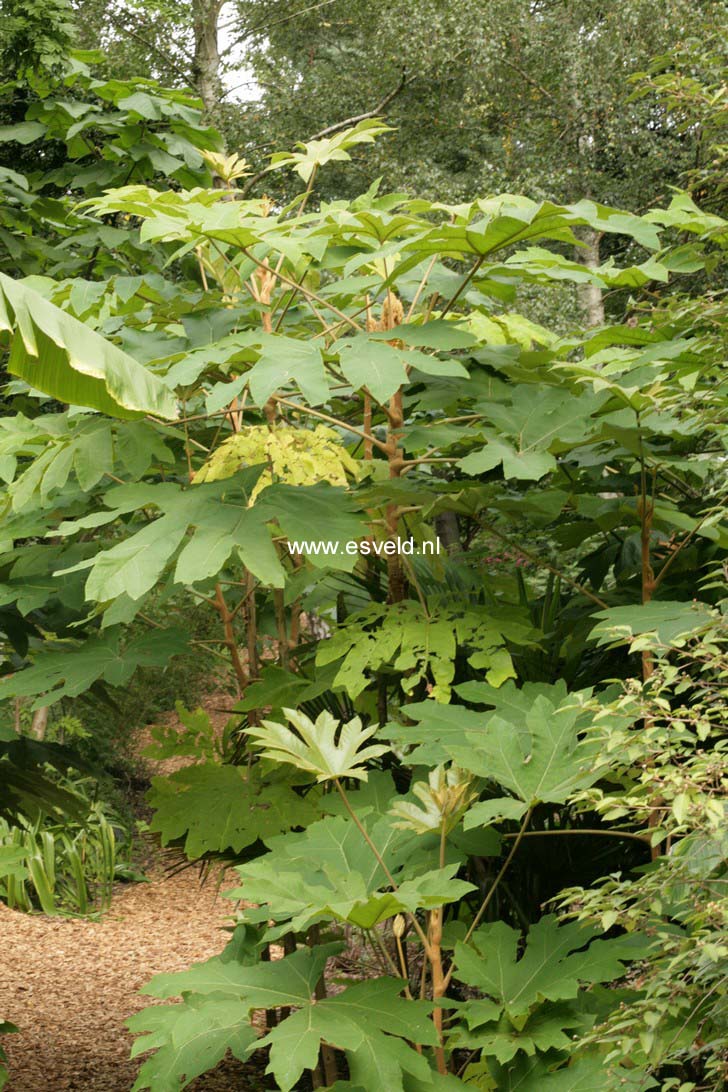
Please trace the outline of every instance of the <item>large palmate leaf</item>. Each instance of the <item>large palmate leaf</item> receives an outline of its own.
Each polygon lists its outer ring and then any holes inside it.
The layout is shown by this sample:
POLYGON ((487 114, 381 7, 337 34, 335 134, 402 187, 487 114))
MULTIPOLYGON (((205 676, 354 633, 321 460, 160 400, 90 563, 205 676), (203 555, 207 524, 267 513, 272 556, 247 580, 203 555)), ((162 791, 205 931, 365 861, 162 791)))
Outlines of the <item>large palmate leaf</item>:
POLYGON ((155 810, 150 829, 161 834, 163 845, 184 838, 184 850, 188 857, 195 859, 208 852, 240 851, 260 839, 266 840, 294 826, 306 824, 317 816, 313 806, 284 782, 264 783, 246 768, 208 762, 186 767, 168 776, 154 777, 148 800, 155 810))
POLYGON ((179 1005, 150 1007, 130 1018, 126 1023, 131 1031, 141 1035, 132 1046, 132 1058, 154 1049, 154 1054, 143 1063, 131 1092, 150 1089, 154 1092, 178 1092, 201 1074, 214 1067, 230 1050, 235 1057, 244 1060, 255 1046, 258 1038, 255 1029, 241 1019, 241 1007, 237 1000, 217 1000, 193 995, 179 1005))
MULTIPOLYGON (((578 694, 565 697, 563 687, 547 688, 542 684, 526 708, 514 701, 513 691, 502 705, 503 713, 481 714, 480 727, 473 730, 475 714, 453 707, 445 713, 434 709, 434 703, 424 702, 406 709, 421 722, 416 729, 389 728, 392 738, 420 742, 427 741, 431 715, 436 754, 445 756, 470 773, 496 782, 513 795, 477 803, 467 813, 464 822, 466 828, 492 822, 499 817, 519 818, 537 802, 563 803, 574 792, 595 782, 600 777, 599 746, 596 740, 580 734, 585 725, 583 702, 578 694), (508 716, 509 707, 518 710, 515 717, 508 716), (460 719, 460 738, 456 729, 460 719)), ((532 696, 526 691, 526 702, 532 696)))
POLYGON ((292 166, 304 181, 308 182, 315 171, 321 166, 329 162, 346 160, 350 159, 348 149, 362 143, 373 143, 375 137, 391 129, 380 119, 371 117, 330 137, 310 141, 305 143, 299 142, 296 146, 300 151, 274 153, 271 157, 270 171, 292 166))
POLYGON ((646 604, 614 607, 596 613, 599 620, 592 630, 592 636, 596 637, 600 646, 632 639, 645 634, 654 634, 656 641, 665 646, 682 643, 686 637, 710 625, 718 617, 707 604, 696 601, 664 601, 654 600, 646 604))
POLYGON ((437 1040, 434 1026, 429 1018, 431 1006, 428 1002, 407 1000, 402 997, 403 983, 397 979, 381 978, 355 984, 334 996, 308 1004, 273 1029, 260 1043, 271 1047, 269 1072, 274 1074, 278 1087, 284 1092, 294 1088, 304 1069, 314 1069, 322 1041, 346 1051, 353 1081, 369 1089, 386 1089, 390 1092, 404 1092, 403 1074, 407 1072, 426 1080, 430 1071, 428 1062, 410 1046, 410 1042, 433 1046, 437 1040))
POLYGON ((399 888, 394 891, 381 866, 350 816, 332 816, 308 826, 304 832, 270 840, 271 851, 254 861, 238 866, 242 886, 226 893, 232 898, 241 898, 259 905, 244 910, 245 921, 264 922, 272 919, 286 924, 273 931, 272 935, 292 930, 299 932, 318 920, 345 921, 360 928, 369 929, 400 912, 428 909, 456 901, 473 890, 472 884, 453 878, 461 862, 457 859, 438 869, 437 838, 428 845, 416 845, 410 835, 396 829, 387 818, 364 817, 373 841, 399 888))
POLYGON ((178 416, 175 395, 164 382, 123 351, 90 328, 49 302, 31 288, 0 273, 0 330, 12 334, 8 371, 28 381, 31 386, 63 402, 93 408, 114 417, 140 417, 148 412, 169 420, 178 416))
MULTIPOLYGON (((132 511, 155 509, 161 513, 158 519, 144 523, 138 531, 64 572, 90 569, 85 589, 86 598, 106 602, 124 594, 133 600, 140 598, 157 583, 163 573, 177 557, 173 581, 191 584, 212 579, 234 554, 262 583, 282 588, 285 578, 269 525, 276 519, 286 535, 308 538, 313 520, 326 527, 329 538, 347 541, 360 535, 363 522, 348 509, 344 490, 323 483, 302 487, 274 484, 266 487, 251 507, 250 500, 264 467, 243 467, 229 480, 196 483, 186 488, 171 482, 122 485, 109 491, 104 498, 108 511, 98 511, 79 519, 61 523, 57 532, 65 536, 107 524, 132 511)), ((342 551, 339 556, 311 556, 312 563, 319 567, 352 568, 357 558, 342 551)))
POLYGON ((320 405, 329 398, 329 386, 318 344, 299 340, 281 335, 260 334, 261 352, 258 360, 247 375, 251 396, 258 405, 263 405, 273 393, 295 382, 309 405, 320 405))
POLYGON ((603 765, 599 760, 599 743, 579 737, 580 708, 576 707, 553 708, 545 698, 539 698, 528 713, 525 724, 529 734, 528 742, 518 736, 513 724, 496 716, 491 720, 486 737, 481 741, 480 754, 475 760, 467 748, 451 747, 453 759, 460 763, 470 754, 469 769, 474 773, 493 779, 516 796, 519 804, 507 798, 484 802, 473 807, 464 820, 466 828, 489 822, 498 814, 517 819, 538 802, 564 803, 577 790, 593 784, 602 775, 603 765))
POLYGON ((589 226, 599 231, 630 234, 644 246, 655 250, 659 245, 659 235, 654 226, 640 217, 586 201, 570 206, 557 205, 547 201, 539 203, 520 195, 503 194, 479 200, 472 205, 461 209, 451 222, 440 224, 423 239, 417 239, 404 248, 415 250, 420 260, 427 253, 461 253, 485 257, 512 245, 543 239, 557 240, 579 245, 573 229, 579 226, 589 226))
POLYGON ((144 484, 121 486, 108 492, 104 499, 110 508, 79 520, 61 524, 59 532, 66 535, 114 521, 124 514, 142 508, 157 508, 161 513, 160 517, 143 525, 138 531, 72 569, 90 569, 85 590, 87 599, 107 602, 121 595, 138 600, 155 585, 164 571, 177 555, 174 580, 179 583, 192 583, 208 580, 220 571, 232 554, 236 554, 261 581, 282 587, 283 571, 266 525, 270 515, 265 508, 248 507, 248 495, 255 487, 261 471, 261 467, 242 470, 228 486, 223 482, 204 483, 184 489, 174 483, 144 484))
POLYGON ((550 914, 531 927, 524 952, 519 959, 520 933, 503 922, 490 923, 477 929, 467 945, 457 941, 455 949, 456 978, 482 993, 483 999, 466 1002, 459 1011, 469 1030, 461 1026, 454 1033, 454 1042, 466 1048, 479 1049, 505 1063, 518 1053, 569 1049, 571 1030, 590 1022, 589 1016, 566 1002, 576 999, 583 985, 609 981, 622 976, 625 963, 639 957, 645 948, 641 938, 630 936, 607 940, 594 940, 598 932, 574 923, 559 926, 555 916, 550 914))
POLYGON ((143 988, 143 992, 158 998, 183 997, 182 1005, 146 1008, 128 1021, 131 1031, 145 1033, 133 1046, 133 1056, 154 1049, 156 1053, 143 1064, 134 1088, 137 1092, 149 1088, 156 1092, 174 1092, 217 1063, 229 1049, 239 1058, 245 1058, 256 1042, 257 1034, 250 1021, 253 1009, 280 1006, 304 1006, 308 1004, 329 956, 340 949, 338 944, 311 949, 305 948, 276 962, 256 962, 251 951, 244 950, 242 959, 229 956, 228 951, 179 973, 157 975, 143 988))
POLYGON ((592 770, 597 746, 579 735, 591 720, 584 707, 591 691, 568 692, 565 684, 526 683, 520 689, 510 680, 497 688, 485 682, 472 682, 459 685, 456 691, 469 701, 486 704, 495 708, 483 712, 457 705, 442 705, 431 700, 404 706, 408 720, 419 722, 415 725, 387 725, 386 735, 401 744, 415 745, 408 761, 433 765, 450 760, 470 773, 498 782, 518 799, 500 798, 474 805, 467 814, 465 826, 491 821, 498 813, 518 818, 534 800, 563 801, 568 793, 597 779, 598 771, 592 770))
POLYGON ((468 1025, 468 1030, 461 1026, 453 1032, 452 1043, 461 1049, 480 1050, 482 1055, 495 1058, 501 1063, 507 1063, 520 1053, 530 1056, 551 1051, 565 1053, 572 1049, 574 1036, 577 1032, 587 1030, 594 1022, 593 1016, 580 1010, 578 1006, 564 1003, 542 1005, 524 1021, 518 1020, 515 1024, 505 1015, 493 1018, 486 1017, 486 1006, 490 1006, 490 1002, 485 1001, 480 1003, 474 1001, 463 1008, 462 1016, 468 1025))
MULTIPOLYGON (((354 388, 366 387, 376 399, 383 401, 390 397, 399 387, 406 383, 410 372, 414 369, 427 375, 455 376, 467 379, 468 373, 461 363, 455 360, 445 360, 418 350, 398 347, 366 334, 359 334, 354 336, 340 338, 332 348, 338 351, 341 370, 354 388)), ((387 332, 387 338, 393 337, 393 332, 387 332)))
POLYGON ((519 958, 520 932, 500 921, 481 926, 473 935, 468 945, 456 942, 455 957, 457 977, 498 1002, 509 1017, 516 1020, 525 1015, 544 1000, 559 1001, 576 997, 581 983, 607 982, 624 974, 623 965, 638 957, 646 948, 642 939, 629 936, 612 939, 597 939, 599 932, 575 922, 560 925, 555 915, 547 915, 530 928, 524 953, 519 958))
POLYGON ((0 699, 41 695, 31 708, 35 709, 51 704, 67 696, 74 697, 87 691, 95 682, 102 680, 112 686, 123 686, 139 666, 160 666, 166 664, 170 658, 185 651, 188 646, 188 637, 181 629, 169 628, 135 638, 122 649, 119 632, 107 632, 104 636, 91 638, 81 645, 69 644, 61 650, 42 651, 36 657, 31 667, 0 679, 0 699))
MULTIPOLYGON (((356 984, 333 997, 314 1001, 314 992, 328 958, 340 950, 342 945, 332 944, 311 949, 305 947, 279 960, 253 964, 219 956, 179 973, 157 975, 142 991, 158 998, 184 997, 184 1005, 162 1010, 170 1015, 158 1016, 159 1008, 147 1009, 131 1019, 131 1029, 151 1032, 135 1046, 135 1053, 159 1047, 158 1067, 165 1077, 182 1063, 194 1066, 193 1050, 197 1033, 211 1056, 220 1057, 228 1027, 228 1044, 235 1052, 246 1053, 253 1040, 249 1036, 251 1011, 261 1008, 294 1007, 297 1011, 257 1043, 261 1046, 270 1045, 270 1070, 283 1091, 293 1088, 305 1068, 314 1068, 321 1040, 347 1051, 353 1081, 369 1088, 403 1089, 402 1074, 410 1072, 426 1081, 430 1073, 429 1063, 408 1045, 411 1041, 431 1046, 437 1041, 428 1002, 411 1002, 402 997, 403 982, 389 977, 356 984), (234 1004, 238 1023, 230 1021, 234 1004)), ((140 1075, 146 1082, 158 1071, 149 1062, 140 1075)), ((142 1083, 139 1089, 157 1086, 142 1083)))
POLYGON ((586 443, 597 426, 591 416, 607 399, 607 395, 588 393, 575 396, 568 391, 557 388, 540 389, 536 399, 532 386, 524 385, 515 386, 509 404, 490 401, 475 406, 495 428, 483 430, 488 443, 485 447, 466 456, 458 464, 467 474, 480 474, 502 463, 504 477, 537 480, 557 467, 556 454, 586 443))
POLYGON ((297 768, 315 774, 317 782, 343 778, 355 778, 366 782, 368 775, 364 763, 389 751, 388 745, 374 744, 363 745, 378 731, 375 724, 364 727, 359 716, 341 725, 328 710, 323 710, 314 722, 302 712, 284 707, 283 712, 296 732, 283 725, 273 721, 263 721, 262 726, 248 726, 247 733, 256 745, 262 748, 263 756, 279 762, 289 763, 297 768))
MULTIPOLYGON (((470 1068, 483 1074, 484 1080, 496 1083, 486 1083, 484 1087, 498 1088, 498 1092, 575 1092, 647 1092, 658 1084, 642 1069, 636 1066, 622 1066, 615 1062, 607 1063, 601 1054, 586 1054, 575 1059, 568 1065, 554 1070, 553 1064, 537 1055, 531 1056, 520 1054, 508 1065, 482 1062, 470 1068)), ((469 1075, 466 1070, 466 1082, 469 1075)))
POLYGON ((304 947, 280 960, 267 963, 255 959, 249 945, 244 947, 242 958, 230 958, 231 953, 227 949, 221 955, 195 964, 183 971, 155 975, 142 989, 142 993, 161 999, 192 995, 209 996, 237 1000, 241 1009, 240 1014, 241 1022, 245 1021, 247 1013, 256 1008, 291 1005, 300 1006, 309 1001, 329 957, 341 951, 341 944, 332 943, 311 948, 304 947))
POLYGON ((389 663, 401 674, 401 686, 409 693, 423 677, 431 675, 434 682, 432 696, 441 701, 449 700, 451 683, 455 673, 455 662, 457 651, 467 651, 467 661, 476 669, 484 669, 489 682, 497 686, 516 674, 505 640, 518 644, 529 644, 533 632, 512 609, 507 617, 496 609, 487 610, 440 608, 433 618, 427 615, 419 603, 409 600, 388 607, 375 603, 350 615, 346 622, 327 640, 319 644, 316 663, 324 665, 341 659, 334 684, 344 686, 354 699, 366 688, 370 673, 389 663))

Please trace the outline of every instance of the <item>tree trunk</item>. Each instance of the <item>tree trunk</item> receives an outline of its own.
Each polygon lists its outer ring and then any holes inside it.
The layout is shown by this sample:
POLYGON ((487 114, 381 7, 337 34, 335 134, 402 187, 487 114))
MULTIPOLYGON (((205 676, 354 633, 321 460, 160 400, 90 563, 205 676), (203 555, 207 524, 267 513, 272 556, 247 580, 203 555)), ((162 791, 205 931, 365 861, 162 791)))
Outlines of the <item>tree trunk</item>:
POLYGON ((44 740, 46 734, 48 719, 49 708, 46 706, 34 711, 29 733, 32 737, 40 741, 44 740))
POLYGON ((444 510, 435 517, 435 527, 438 538, 450 555, 459 554, 462 550, 457 514, 450 510, 444 510))
POLYGON ((193 0, 194 60, 194 73, 196 88, 202 99, 207 122, 213 122, 217 115, 222 97, 222 83, 220 75, 220 58, 218 40, 218 18, 223 5, 222 0, 193 0))
MULTIPOLYGON (((597 327, 605 324, 605 316, 602 289, 597 285, 588 283, 580 286, 579 291, 579 297, 584 313, 584 320, 587 327, 597 327)), ((580 239, 586 246, 576 248, 576 260, 591 269, 598 269, 600 265, 600 245, 601 233, 589 228, 583 228, 578 233, 580 239)))

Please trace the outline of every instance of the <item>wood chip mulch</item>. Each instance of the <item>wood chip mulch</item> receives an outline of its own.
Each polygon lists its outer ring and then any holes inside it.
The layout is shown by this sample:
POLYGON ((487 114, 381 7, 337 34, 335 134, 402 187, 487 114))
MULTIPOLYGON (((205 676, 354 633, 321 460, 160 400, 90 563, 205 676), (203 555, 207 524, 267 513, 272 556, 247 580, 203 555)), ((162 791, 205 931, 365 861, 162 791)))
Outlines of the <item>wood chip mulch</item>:
MULTIPOLYGON (((234 904, 219 893, 236 885, 237 877, 231 870, 221 879, 218 869, 201 885, 199 871, 192 867, 173 874, 165 872, 165 853, 149 845, 145 873, 151 882, 118 885, 110 909, 98 920, 26 914, 10 910, 0 900, 0 1017, 17 1025, 21 1032, 2 1037, 9 1061, 10 1079, 4 1092, 129 1092, 143 1059, 129 1060, 132 1037, 123 1024, 130 1015, 155 1001, 137 992, 155 974, 180 970, 219 953, 229 938, 222 926, 229 924, 234 904)), ((272 1087, 255 1062, 242 1064, 229 1055, 220 1065, 188 1086, 190 1092, 253 1092, 272 1087)), ((221 730, 228 715, 218 695, 211 695, 203 704, 209 707, 213 724, 221 730)), ((148 773, 169 773, 190 761, 147 762, 148 773)), ((139 750, 150 740, 148 732, 140 733, 139 750)))
MULTIPOLYGON (((13 912, 0 902, 0 1006, 3 1016, 19 1026, 21 1034, 2 1037, 9 1059, 11 1077, 5 1092, 129 1092, 141 1062, 128 1059, 132 1037, 123 1024, 130 1015, 153 1001, 138 994, 138 989, 156 973, 180 970, 220 952, 229 935, 221 930, 233 904, 219 896, 213 878, 201 888, 197 871, 190 869, 168 878, 158 865, 152 871, 152 882, 121 887, 101 922, 13 912)), ((191 1092, 254 1091, 264 1087, 256 1073, 230 1057, 189 1086, 191 1092)), ((222 889, 231 887, 228 875, 222 889)))

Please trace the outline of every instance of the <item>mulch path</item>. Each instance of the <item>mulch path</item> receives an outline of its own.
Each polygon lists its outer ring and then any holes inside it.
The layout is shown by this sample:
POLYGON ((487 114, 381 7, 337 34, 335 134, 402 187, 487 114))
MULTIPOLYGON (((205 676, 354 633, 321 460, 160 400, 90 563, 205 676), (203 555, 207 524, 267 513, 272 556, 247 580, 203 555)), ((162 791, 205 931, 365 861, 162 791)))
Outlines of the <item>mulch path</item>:
MULTIPOLYGON (((180 970, 219 953, 229 937, 222 927, 228 922, 234 905, 219 894, 219 872, 201 886, 199 872, 192 867, 173 875, 165 874, 161 852, 151 850, 145 871, 151 882, 118 886, 110 908, 99 921, 19 913, 0 903, 0 1016, 17 1024, 21 1033, 2 1037, 9 1059, 10 1079, 5 1092, 130 1092, 142 1060, 128 1058, 132 1037, 123 1024, 130 1015, 154 1001, 139 995, 137 990, 155 974, 180 970)), ((256 1092, 264 1086, 257 1070, 228 1056, 217 1068, 189 1085, 190 1092, 256 1092)), ((237 877, 228 872, 221 889, 229 889, 237 877)))
MULTIPOLYGON (((121 887, 101 922, 13 912, 0 903, 0 993, 2 1013, 20 1028, 20 1034, 2 1037, 9 1059, 11 1078, 6 1092, 129 1092, 141 1061, 128 1059, 132 1037, 124 1026, 125 1019, 153 1001, 138 994, 138 989, 156 973, 180 970, 220 952, 228 936, 221 930, 233 904, 217 895, 213 879, 200 888, 198 871, 191 869, 167 878, 158 865, 152 869, 152 882, 121 887)), ((262 1087, 248 1069, 230 1057, 213 1072, 204 1075, 188 1087, 196 1092, 228 1092, 262 1087)))

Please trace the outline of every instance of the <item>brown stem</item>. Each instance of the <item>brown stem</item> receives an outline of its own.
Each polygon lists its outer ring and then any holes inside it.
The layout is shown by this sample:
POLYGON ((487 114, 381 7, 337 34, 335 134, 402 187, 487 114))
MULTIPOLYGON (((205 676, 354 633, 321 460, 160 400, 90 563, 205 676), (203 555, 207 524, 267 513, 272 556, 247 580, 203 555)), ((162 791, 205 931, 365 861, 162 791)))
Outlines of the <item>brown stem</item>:
POLYGON ((653 591, 657 589, 672 565, 681 552, 689 543, 713 512, 717 510, 722 510, 728 500, 728 494, 718 502, 719 503, 706 512, 687 535, 682 540, 671 554, 653 581, 653 591))
MULTIPOLYGON (((646 465, 642 453, 641 433, 640 435, 641 467, 641 489, 639 501, 641 555, 642 605, 648 604, 652 599, 655 588, 655 576, 651 562, 651 538, 654 508, 654 484, 655 476, 653 472, 653 487, 652 496, 648 498, 646 465)), ((642 675, 645 682, 651 677, 654 671, 654 657, 651 650, 643 650, 642 655, 642 675)), ((640 423, 638 414, 638 429, 640 423)))
MULTIPOLYGON (((432 981, 432 997, 435 1002, 445 995, 448 984, 445 979, 442 961, 442 924, 443 912, 441 907, 430 911, 429 917, 429 933, 430 951, 429 958, 432 981)), ((447 1069, 443 1044, 443 1009, 436 1004, 432 1014, 432 1018, 438 1037, 438 1043, 434 1050, 438 1072, 446 1075, 447 1069)))
POLYGON ((278 645, 279 663, 284 669, 288 669, 289 659, 289 650, 283 589, 276 588, 273 593, 274 607, 276 622, 278 641, 278 645))
MULTIPOLYGON (((246 599, 244 611, 246 626, 246 637, 248 661, 248 670, 250 679, 256 679, 259 673, 258 668, 257 643, 257 616, 255 590, 255 579, 251 572, 246 571, 246 599)), ((258 723, 257 711, 251 710, 248 715, 249 722, 254 725, 258 723)))
MULTIPOLYGON (((322 1042, 320 1047, 321 1065, 326 1086, 335 1084, 338 1079, 338 1066, 335 1051, 329 1044, 322 1042)), ((314 995, 317 1000, 324 1000, 327 995, 324 973, 323 972, 315 986, 314 995)), ((309 928, 307 938, 308 946, 313 947, 320 942, 320 931, 318 925, 314 925, 309 928)))
MULTIPOLYGON (((266 1030, 270 1030, 278 1026, 278 1014, 275 1008, 265 1009, 265 1016, 266 1030)), ((271 962, 271 944, 265 944, 261 953, 261 961, 266 962, 271 962)))
MULTIPOLYGON (((432 1016, 438 1039, 438 1044, 435 1049, 435 1054, 438 1072, 446 1075, 447 1069, 443 1044, 443 1008, 436 1002, 444 997, 448 986, 444 976, 442 958, 442 941, 443 907, 438 907, 429 912, 429 939, 430 945, 429 958, 432 982, 432 998, 435 1003, 432 1016)), ((445 867, 446 827, 443 819, 441 828, 439 862, 440 869, 445 867)))
MULTIPOLYGON (((389 478, 394 479, 401 477, 403 466, 403 451, 400 446, 401 432, 403 425, 402 393, 400 388, 390 399, 389 410, 389 426, 387 436, 387 456, 389 464, 389 478)), ((387 556, 388 582, 389 591, 388 596, 390 604, 400 602, 406 597, 406 580, 401 558, 397 552, 387 556)), ((399 510, 397 504, 391 504, 386 507, 385 517, 388 537, 393 540, 397 538, 399 526, 399 510)))
POLYGON ((442 319, 452 308, 462 293, 470 282, 485 260, 485 255, 478 258, 469 272, 463 280, 454 294, 445 306, 440 315, 442 319))
POLYGON ((431 273, 438 256, 434 254, 431 259, 420 282, 406 315, 405 322, 409 322, 414 312, 423 290, 431 273))
POLYGON ((224 642, 229 651, 233 666, 239 691, 243 692, 247 686, 249 681, 248 675, 241 660, 237 644, 232 617, 226 603, 221 585, 217 583, 215 590, 215 606, 220 616, 224 631, 224 642))
POLYGON ((365 393, 364 398, 363 431, 365 436, 364 445, 364 460, 371 461, 373 457, 373 442, 371 430, 372 428, 372 402, 370 393, 365 393))

